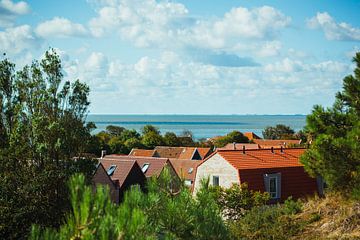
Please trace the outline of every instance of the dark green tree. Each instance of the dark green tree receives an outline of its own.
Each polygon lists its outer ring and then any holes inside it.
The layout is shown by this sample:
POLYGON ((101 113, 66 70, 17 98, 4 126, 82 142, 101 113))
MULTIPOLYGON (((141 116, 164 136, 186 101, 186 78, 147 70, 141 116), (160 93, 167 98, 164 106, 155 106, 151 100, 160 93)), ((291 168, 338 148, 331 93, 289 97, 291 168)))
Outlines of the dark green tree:
POLYGON ((344 78, 342 91, 337 93, 335 102, 332 107, 324 108, 318 105, 314 106, 312 113, 307 118, 306 130, 312 143, 309 150, 301 157, 301 161, 305 165, 305 169, 313 176, 322 176, 330 188, 341 191, 351 191, 360 198, 360 53, 357 53, 353 60, 356 65, 354 75, 350 75, 344 78))
POLYGON ((112 125, 108 125, 106 128, 106 132, 111 136, 113 137, 117 137, 121 136, 122 132, 126 129, 123 127, 121 127, 112 125))
POLYGON ((17 72, 14 71, 15 67, 7 58, 0 61, 0 204, 0 239, 23 239, 27 237, 31 222, 46 226, 58 226, 62 220, 65 213, 69 208, 67 189, 65 183, 72 173, 86 171, 87 177, 95 166, 95 162, 83 159, 83 155, 91 138, 90 133, 94 125, 85 123, 89 104, 88 98, 89 92, 89 87, 79 81, 63 81, 60 57, 51 49, 40 62, 34 61, 30 66, 26 66, 17 72))
POLYGON ((163 138, 164 142, 165 145, 168 146, 174 146, 174 147, 182 145, 181 144, 181 143, 179 139, 175 133, 171 132, 166 132, 163 138))
POLYGON ((265 140, 266 139, 271 139, 275 140, 282 139, 293 139, 295 138, 294 133, 295 135, 295 131, 289 126, 288 126, 281 124, 277 124, 277 125, 273 127, 271 126, 266 127, 262 133, 265 140))
POLYGON ((218 147, 222 147, 229 143, 248 143, 249 141, 249 139, 240 132, 238 131, 233 131, 220 138, 216 139, 216 140, 214 143, 215 146, 218 147))

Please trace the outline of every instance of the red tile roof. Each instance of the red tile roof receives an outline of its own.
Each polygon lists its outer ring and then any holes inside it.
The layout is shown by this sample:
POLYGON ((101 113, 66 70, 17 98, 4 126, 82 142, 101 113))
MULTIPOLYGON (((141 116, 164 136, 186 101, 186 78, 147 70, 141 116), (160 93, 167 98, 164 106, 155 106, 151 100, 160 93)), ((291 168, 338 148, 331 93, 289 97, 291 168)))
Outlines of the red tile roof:
POLYGON ((192 159, 193 156, 196 149, 195 147, 178 147, 160 146, 156 146, 155 148, 155 152, 154 156, 158 157, 167 158, 186 159, 192 159))
POLYGON ((253 140, 255 143, 260 145, 260 148, 270 148, 272 147, 276 148, 285 147, 289 147, 289 145, 297 145, 301 143, 301 140, 279 140, 261 139, 253 139, 253 140))
POLYGON ((141 168, 143 167, 145 163, 149 163, 150 164, 146 172, 144 173, 146 177, 150 177, 154 175, 157 176, 159 175, 168 162, 167 158, 147 157, 126 156, 115 156, 109 155, 102 159, 110 159, 114 161, 127 161, 131 162, 136 161, 140 167, 141 168))
POLYGON ((246 132, 242 134, 245 136, 250 140, 257 139, 261 139, 259 136, 252 132, 246 132))
POLYGON ((227 145, 221 148, 217 148, 220 150, 242 150, 245 145, 245 149, 258 149, 260 148, 258 144, 244 143, 228 143, 227 145))
POLYGON ((138 149, 133 148, 129 154, 129 156, 134 156, 149 157, 153 157, 153 156, 155 152, 154 150, 138 149))
POLYGON ((112 159, 104 158, 100 160, 100 162, 106 171, 109 169, 111 165, 116 165, 116 168, 114 172, 110 177, 113 182, 120 188, 123 184, 134 165, 137 164, 135 160, 127 161, 116 159, 112 159))
POLYGON ((197 149, 202 159, 204 159, 209 155, 211 154, 211 148, 206 148, 198 147, 197 149))
POLYGON ((300 148, 289 148, 285 149, 284 148, 282 153, 280 149, 274 149, 273 152, 269 149, 246 150, 244 155, 243 150, 218 150, 217 153, 237 169, 250 169, 269 168, 290 167, 294 167, 303 166, 299 161, 300 155, 304 153, 306 149, 300 148))
POLYGON ((156 146, 154 150, 155 150, 155 152, 154 156, 158 157, 167 158, 179 158, 180 155, 183 150, 184 149, 180 147, 176 147, 160 146, 156 146))
POLYGON ((203 161, 195 160, 186 160, 170 159, 170 161, 176 172, 179 177, 183 179, 188 180, 194 181, 195 179, 196 172, 197 166, 203 161))

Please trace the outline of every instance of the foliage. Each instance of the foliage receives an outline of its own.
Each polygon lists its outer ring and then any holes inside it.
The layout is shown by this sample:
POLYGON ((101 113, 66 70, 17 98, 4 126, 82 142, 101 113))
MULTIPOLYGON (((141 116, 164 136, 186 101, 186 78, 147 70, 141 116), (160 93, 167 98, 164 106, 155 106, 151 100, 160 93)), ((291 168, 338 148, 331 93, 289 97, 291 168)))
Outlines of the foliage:
POLYGON ((177 146, 181 146, 181 143, 179 139, 175 133, 171 132, 166 132, 163 138, 164 140, 164 144, 167 146, 171 146, 175 147, 177 146))
POLYGON ((343 83, 343 90, 336 95, 336 100, 332 107, 324 109, 322 106, 314 106, 312 114, 308 115, 307 120, 306 130, 312 140, 310 148, 301 158, 302 163, 305 165, 305 169, 313 176, 321 175, 325 180, 328 186, 332 189, 344 192, 352 191, 355 196, 360 189, 360 100, 360 53, 357 53, 353 60, 356 64, 356 68, 354 71, 354 75, 350 75, 344 78, 343 83))
POLYGON ((50 229, 43 229, 37 226, 33 227, 31 239, 205 239, 229 239, 227 228, 220 215, 220 211, 217 206, 211 194, 208 190, 208 185, 204 185, 194 200, 187 187, 182 186, 180 190, 176 192, 169 187, 170 176, 167 170, 158 179, 154 178, 148 183, 147 194, 141 192, 139 188, 135 186, 125 193, 124 201, 118 206, 110 203, 109 190, 99 187, 93 195, 90 187, 84 184, 84 178, 81 176, 74 176, 70 182, 72 210, 65 223, 58 231, 50 229))
POLYGON ((266 139, 271 139, 275 140, 280 139, 295 139, 296 137, 294 136, 295 132, 295 131, 288 126, 281 124, 277 124, 277 125, 273 127, 271 126, 266 127, 262 133, 265 140, 266 139))
POLYGON ((226 144, 231 143, 248 143, 249 141, 249 139, 240 132, 238 131, 232 131, 226 135, 215 140, 214 145, 217 147, 224 147, 226 144))
POLYGON ((82 153, 86 150, 91 140, 90 132, 95 124, 85 124, 85 120, 89 103, 88 99, 89 87, 77 80, 72 82, 68 81, 64 82, 60 59, 54 50, 48 50, 40 62, 36 61, 15 72, 15 65, 7 59, 0 60, 0 207, 0 239, 14 238, 19 239, 26 238, 31 222, 46 226, 58 226, 69 207, 67 190, 65 183, 70 175, 76 172, 82 172, 89 176, 96 164, 90 160, 83 159, 82 153))
POLYGON ((247 185, 248 184, 244 183, 240 185, 238 184, 234 184, 229 188, 224 188, 217 186, 209 188, 214 194, 216 201, 218 205, 222 211, 223 215, 226 219, 235 220, 239 220, 246 212, 246 211, 251 209, 256 206, 260 206, 265 205, 270 198, 269 193, 262 193, 258 191, 249 190, 247 185))
POLYGON ((286 240, 300 232, 304 228, 304 223, 299 221, 295 221, 295 214, 298 210, 299 202, 295 203, 290 199, 284 205, 260 206, 255 207, 250 210, 240 219, 229 223, 229 227, 233 239, 273 239, 286 240))

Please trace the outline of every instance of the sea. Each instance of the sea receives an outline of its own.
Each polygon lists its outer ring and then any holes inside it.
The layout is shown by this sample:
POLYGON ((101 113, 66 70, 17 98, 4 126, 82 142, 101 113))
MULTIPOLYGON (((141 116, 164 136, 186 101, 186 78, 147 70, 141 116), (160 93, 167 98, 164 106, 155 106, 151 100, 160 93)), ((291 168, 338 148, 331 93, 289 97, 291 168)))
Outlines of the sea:
POLYGON ((180 134, 185 130, 191 131, 196 140, 210 138, 216 136, 220 136, 225 135, 233 130, 237 130, 241 132, 253 132, 262 137, 262 132, 266 126, 274 126, 277 124, 283 124, 289 126, 296 131, 302 130, 306 122, 306 115, 107 115, 89 114, 86 121, 91 121, 95 123, 97 127, 94 133, 95 133, 105 130, 106 126, 111 125, 119 126, 140 131, 143 126, 150 124, 158 127, 161 133, 172 132, 180 134))

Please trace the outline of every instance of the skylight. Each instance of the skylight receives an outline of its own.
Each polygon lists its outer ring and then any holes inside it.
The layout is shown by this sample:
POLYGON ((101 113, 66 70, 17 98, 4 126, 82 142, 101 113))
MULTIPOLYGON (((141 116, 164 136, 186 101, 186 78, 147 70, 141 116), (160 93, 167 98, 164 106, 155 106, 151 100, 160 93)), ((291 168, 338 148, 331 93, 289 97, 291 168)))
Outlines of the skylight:
POLYGON ((146 172, 148 169, 150 164, 149 163, 145 163, 142 167, 142 172, 145 173, 146 173, 146 172))
POLYGON ((193 172, 193 168, 192 167, 188 169, 188 173, 191 174, 193 172))
POLYGON ((107 171, 107 174, 110 176, 113 174, 117 166, 115 165, 111 165, 107 171))

